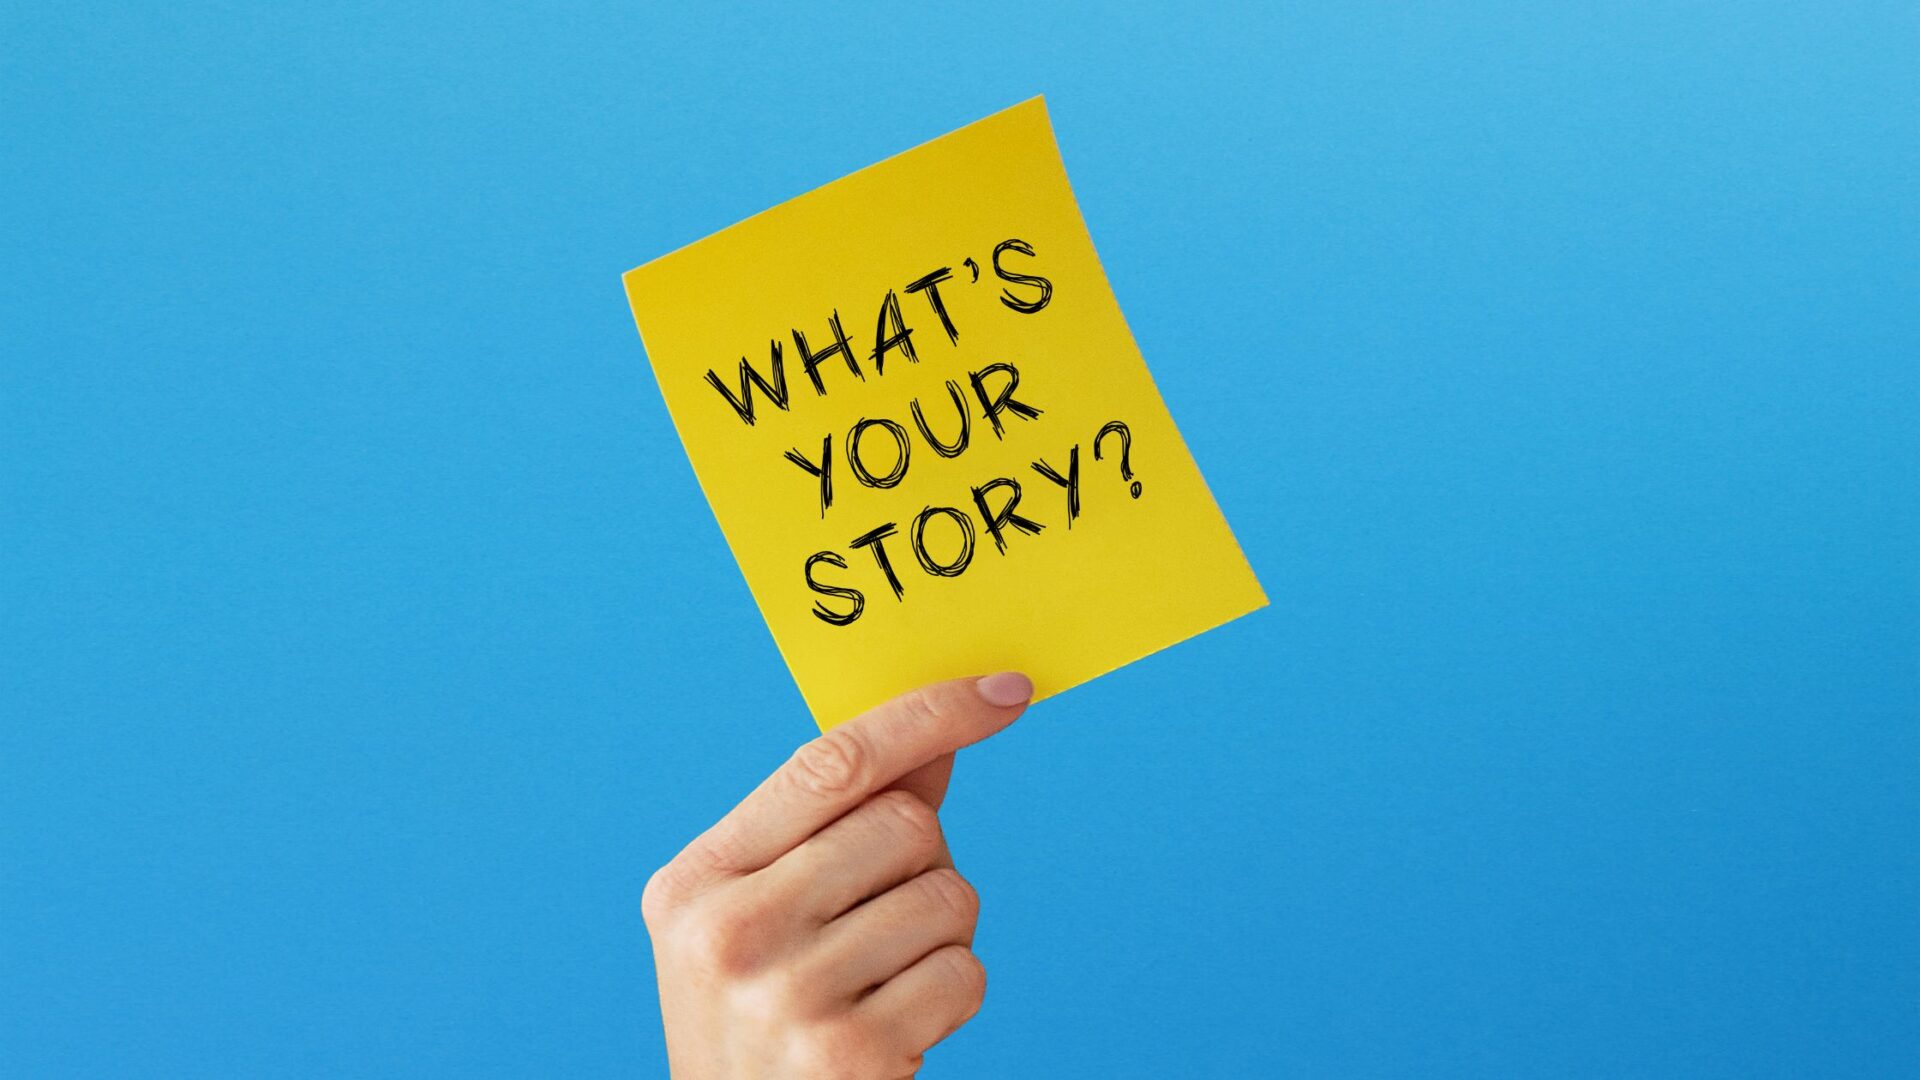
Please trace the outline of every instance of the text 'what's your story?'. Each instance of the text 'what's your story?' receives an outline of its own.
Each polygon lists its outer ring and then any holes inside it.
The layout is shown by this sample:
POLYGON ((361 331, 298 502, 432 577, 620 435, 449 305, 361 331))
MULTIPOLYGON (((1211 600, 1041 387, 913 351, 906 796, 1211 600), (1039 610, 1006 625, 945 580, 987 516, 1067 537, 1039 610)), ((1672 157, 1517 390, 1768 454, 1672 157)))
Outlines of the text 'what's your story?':
MULTIPOLYGON (((816 599, 811 612, 828 625, 849 626, 865 614, 867 595, 882 579, 897 601, 904 601, 913 564, 933 578, 959 578, 974 561, 978 533, 984 531, 998 553, 1007 555, 1009 533, 1038 536, 1046 526, 1022 509, 1023 487, 1016 476, 996 476, 972 486, 963 506, 929 505, 905 522, 885 521, 851 538, 845 549, 871 557, 871 569, 857 570, 839 550, 815 551, 804 558, 800 570, 816 599), (828 572, 839 572, 839 582, 822 579, 828 572)), ((994 439, 1003 441, 1013 423, 1039 420, 1044 410, 1016 396, 1021 375, 1014 363, 990 362, 944 383, 945 399, 908 401, 905 412, 919 439, 899 419, 861 417, 846 433, 825 432, 818 447, 788 447, 779 456, 795 470, 795 478, 816 487, 821 517, 832 512, 837 474, 870 489, 896 489, 908 476, 916 441, 941 458, 958 458, 972 445, 975 410, 994 439)), ((883 376, 890 358, 919 364, 926 337, 917 344, 901 296, 920 320, 936 319, 949 346, 959 346, 961 332, 941 290, 977 285, 989 271, 1000 286, 999 304, 1020 316, 1041 316, 1053 299, 1054 288, 1033 245, 1011 237, 994 246, 986 267, 967 257, 958 276, 951 266, 940 267, 883 296, 878 309, 871 350, 857 354, 837 309, 826 316, 824 337, 796 327, 790 331, 794 360, 816 396, 826 396, 834 379, 866 380, 868 364, 875 376, 883 376)), ((743 424, 752 427, 765 406, 789 412, 794 404, 784 341, 770 340, 765 371, 743 356, 732 384, 714 369, 704 379, 743 424)), ((1036 457, 1028 468, 1057 490, 1068 528, 1081 513, 1080 446, 1076 441, 1064 454, 1062 468, 1036 457)), ((1096 461, 1117 450, 1120 475, 1132 498, 1139 499, 1143 486, 1132 478, 1132 431, 1119 419, 1088 433, 1096 461)))

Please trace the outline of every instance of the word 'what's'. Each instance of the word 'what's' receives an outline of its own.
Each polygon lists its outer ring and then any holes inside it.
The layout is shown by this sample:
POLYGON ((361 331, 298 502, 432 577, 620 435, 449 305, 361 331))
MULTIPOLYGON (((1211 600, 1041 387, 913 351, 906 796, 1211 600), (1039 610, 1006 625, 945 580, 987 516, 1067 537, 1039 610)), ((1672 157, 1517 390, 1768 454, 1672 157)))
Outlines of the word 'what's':
MULTIPOLYGON (((755 390, 778 410, 789 411, 791 400, 783 341, 770 340, 768 370, 765 375, 743 356, 739 365, 737 387, 730 387, 718 371, 708 370, 705 380, 748 427, 754 425, 757 415, 755 390)), ((864 381, 866 376, 837 309, 827 319, 829 341, 816 344, 798 327, 790 332, 798 363, 818 397, 829 392, 821 368, 834 359, 840 360, 855 379, 864 381)), ((1025 240, 1010 238, 995 246, 990 260, 994 275, 1006 284, 999 299, 1007 308, 1029 315, 1044 309, 1052 298, 1053 284, 1046 278, 1011 270, 1002 262, 1009 253, 1032 257, 1035 250, 1025 240), (1035 292, 1030 295, 1016 294, 1011 287, 1016 285, 1035 292)), ((914 364, 920 360, 902 312, 899 292, 888 290, 879 307, 872 350, 866 355, 876 375, 883 375, 888 357, 895 353, 914 364)), ((901 291, 924 298, 952 344, 957 344, 960 336, 939 287, 954 280, 953 268, 945 265, 911 282, 901 291)), ((968 284, 977 283, 982 270, 971 257, 962 263, 973 274, 968 284)))

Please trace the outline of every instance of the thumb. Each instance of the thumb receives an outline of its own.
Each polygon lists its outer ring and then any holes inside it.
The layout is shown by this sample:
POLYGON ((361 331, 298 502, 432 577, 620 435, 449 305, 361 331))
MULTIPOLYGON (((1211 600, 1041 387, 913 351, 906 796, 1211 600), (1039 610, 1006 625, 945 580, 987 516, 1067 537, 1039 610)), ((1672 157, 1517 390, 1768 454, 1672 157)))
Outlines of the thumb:
MULTIPOLYGON (((936 810, 940 808, 948 789, 955 756, 954 751, 948 751, 914 768, 888 786, 892 789, 902 790, 914 795, 936 810)), ((973 689, 992 705, 1002 709, 1023 708, 1032 696, 1033 686, 1026 676, 1016 673, 1003 673, 975 680, 973 689)), ((927 691, 937 689, 951 684, 942 684, 927 691)))
POLYGON ((915 769, 899 779, 891 787, 914 795, 935 809, 939 809, 948 788, 955 757, 954 753, 949 752, 915 769))

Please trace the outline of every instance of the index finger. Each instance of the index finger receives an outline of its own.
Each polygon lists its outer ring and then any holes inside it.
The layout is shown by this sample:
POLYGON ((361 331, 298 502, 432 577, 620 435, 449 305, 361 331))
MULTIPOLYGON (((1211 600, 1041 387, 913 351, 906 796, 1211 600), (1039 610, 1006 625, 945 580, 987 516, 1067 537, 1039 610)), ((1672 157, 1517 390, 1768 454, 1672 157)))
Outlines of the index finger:
POLYGON ((1019 715, 1032 696, 1031 680, 1015 672, 938 683, 904 694, 838 726, 806 744, 715 825, 688 847, 694 863, 724 874, 742 874, 765 867, 840 816, 921 766, 1000 731, 1019 715))

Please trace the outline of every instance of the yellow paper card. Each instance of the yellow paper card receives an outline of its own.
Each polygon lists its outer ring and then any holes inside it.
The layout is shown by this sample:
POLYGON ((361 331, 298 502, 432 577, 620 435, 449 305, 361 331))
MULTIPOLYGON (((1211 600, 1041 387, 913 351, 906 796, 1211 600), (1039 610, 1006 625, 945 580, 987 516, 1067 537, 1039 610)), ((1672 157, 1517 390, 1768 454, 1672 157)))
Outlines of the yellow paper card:
POLYGON ((1035 98, 801 196, 625 274, 629 301, 669 411, 738 564, 818 724, 825 729, 915 685, 972 673, 1020 669, 1034 678, 1038 696, 1056 693, 1264 605, 1265 598, 1155 388, 1102 270, 1067 179, 1042 99, 1035 98))

